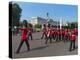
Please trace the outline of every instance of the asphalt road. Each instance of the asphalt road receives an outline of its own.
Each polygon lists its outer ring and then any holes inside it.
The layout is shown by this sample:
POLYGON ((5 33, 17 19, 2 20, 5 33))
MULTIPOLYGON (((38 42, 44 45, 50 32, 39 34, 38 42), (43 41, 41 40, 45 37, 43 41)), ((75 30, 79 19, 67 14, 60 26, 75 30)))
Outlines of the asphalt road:
MULTIPOLYGON (((20 43, 21 39, 20 40, 20 35, 15 36, 17 35, 12 36, 12 52, 13 58, 28 58, 37 57, 41 57, 54 56, 59 56, 70 55, 74 55, 78 54, 78 50, 77 47, 74 51, 70 52, 69 49, 70 42, 68 42, 64 43, 63 41, 57 42, 54 41, 54 39, 52 44, 49 44, 49 42, 46 46, 45 42, 45 39, 41 39, 41 32, 36 32, 38 33, 33 33, 33 40, 29 40, 30 48, 32 50, 28 51, 27 52, 27 48, 25 42, 21 48, 20 53, 18 54, 15 53, 20 43)), ((78 46, 77 40, 76 42, 76 46, 78 46)))

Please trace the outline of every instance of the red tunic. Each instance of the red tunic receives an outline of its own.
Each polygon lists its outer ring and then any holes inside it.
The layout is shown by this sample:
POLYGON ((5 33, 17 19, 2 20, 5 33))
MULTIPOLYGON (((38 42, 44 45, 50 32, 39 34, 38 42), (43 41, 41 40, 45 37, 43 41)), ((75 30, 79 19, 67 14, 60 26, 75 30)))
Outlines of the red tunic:
POLYGON ((75 41, 76 39, 76 35, 72 34, 70 37, 70 40, 75 41))
POLYGON ((72 34, 75 34, 75 32, 73 28, 71 31, 72 34))
POLYGON ((76 27, 74 30, 75 35, 76 34, 78 34, 78 29, 76 27))
POLYGON ((64 37, 65 32, 63 29, 62 34, 64 37))
POLYGON ((52 30, 52 36, 54 36, 54 30, 52 30))
POLYGON ((55 33, 54 31, 55 35, 58 35, 57 31, 59 30, 55 29, 55 33))
POLYGON ((72 30, 68 29, 68 33, 69 32, 72 30))
POLYGON ((68 32, 66 30, 64 33, 65 38, 67 35, 68 37, 68 32))
POLYGON ((51 34, 53 37, 55 33, 55 29, 52 28, 51 30, 51 34))
POLYGON ((59 35, 62 35, 63 31, 62 33, 62 29, 60 29, 59 35))
POLYGON ((52 32, 50 28, 48 29, 47 30, 47 36, 52 36, 52 32))
POLYGON ((21 40, 27 40, 28 36, 27 34, 29 30, 29 28, 19 28, 21 31, 21 40))
POLYGON ((32 35, 32 28, 29 28, 29 34, 32 35))
POLYGON ((57 35, 60 35, 60 30, 57 30, 57 35))

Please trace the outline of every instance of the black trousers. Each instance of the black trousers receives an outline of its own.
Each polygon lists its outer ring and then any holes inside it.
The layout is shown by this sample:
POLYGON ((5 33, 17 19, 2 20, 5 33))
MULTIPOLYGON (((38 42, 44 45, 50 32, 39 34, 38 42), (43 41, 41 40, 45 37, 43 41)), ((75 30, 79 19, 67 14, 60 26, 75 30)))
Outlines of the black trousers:
POLYGON ((45 36, 46 38, 46 35, 47 34, 43 33, 41 38, 42 40, 45 36))
POLYGON ((64 39, 64 35, 62 35, 62 42, 64 39))
POLYGON ((28 37, 28 41, 29 39, 30 37, 32 41, 33 39, 32 34, 29 34, 28 37))
POLYGON ((74 51, 75 47, 75 41, 70 40, 72 41, 70 41, 70 46, 69 51, 72 51, 72 47, 74 51))
POLYGON ((55 34, 55 39, 57 42, 58 37, 57 39, 57 34, 55 34))
POLYGON ((52 36, 48 36, 50 37, 46 37, 45 41, 46 39, 45 43, 46 45, 49 39, 51 44, 52 42, 52 36))
POLYGON ((61 36, 57 35, 56 40, 57 41, 59 41, 60 37, 61 36))
POLYGON ((19 52, 21 48, 23 43, 25 42, 27 47, 28 51, 30 50, 30 46, 28 40, 21 40, 21 41, 16 53, 20 53, 19 52))
POLYGON ((56 35, 52 35, 52 39, 55 40, 56 39, 56 35))
POLYGON ((59 35, 59 41, 63 40, 62 39, 62 35, 59 35))
POLYGON ((62 41, 67 42, 69 40, 68 36, 64 36, 64 40, 62 41))

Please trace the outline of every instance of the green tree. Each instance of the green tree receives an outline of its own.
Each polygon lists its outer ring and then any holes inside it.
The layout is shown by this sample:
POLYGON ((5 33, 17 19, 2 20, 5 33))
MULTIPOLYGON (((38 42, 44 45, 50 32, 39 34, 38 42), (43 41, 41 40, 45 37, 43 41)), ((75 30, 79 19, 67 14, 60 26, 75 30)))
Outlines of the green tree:
POLYGON ((37 24, 36 23, 35 28, 40 28, 41 30, 42 26, 39 24, 37 24))
POLYGON ((19 23, 19 27, 22 27, 23 25, 21 20, 19 23))
POLYGON ((42 26, 40 24, 36 24, 34 27, 37 32, 41 31, 42 26))
MULTIPOLYGON (((21 15, 22 10, 18 4, 16 3, 10 3, 12 2, 8 3, 12 6, 12 26, 14 27, 15 26, 19 26, 19 22, 21 15)), ((11 16, 10 15, 10 17, 11 17, 11 16)))
POLYGON ((32 28, 33 27, 32 24, 28 23, 28 27, 32 28))

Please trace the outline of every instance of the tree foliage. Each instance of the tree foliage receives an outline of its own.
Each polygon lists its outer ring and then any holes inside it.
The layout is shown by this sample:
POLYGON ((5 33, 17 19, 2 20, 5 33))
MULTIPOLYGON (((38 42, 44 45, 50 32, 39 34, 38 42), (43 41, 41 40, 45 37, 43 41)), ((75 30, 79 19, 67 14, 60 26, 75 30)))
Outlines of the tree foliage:
POLYGON ((36 23, 35 28, 41 28, 43 27, 39 24, 37 24, 36 23))
POLYGON ((12 15, 13 16, 9 16, 12 17, 12 26, 19 26, 19 22, 21 15, 22 10, 18 4, 16 3, 11 3, 11 2, 8 4, 12 6, 12 13, 11 11, 12 15))
POLYGON ((32 24, 28 23, 28 27, 31 28, 33 27, 32 24))

